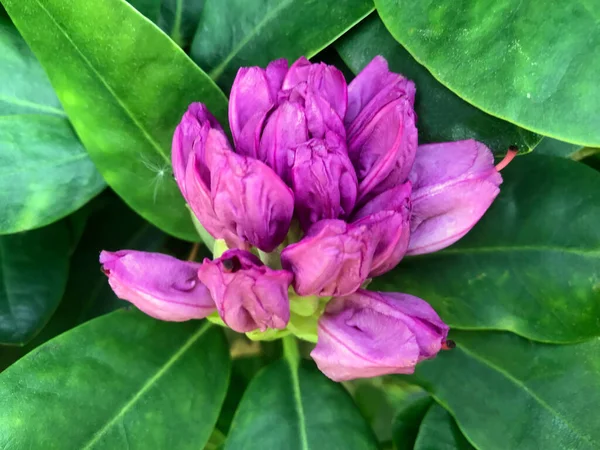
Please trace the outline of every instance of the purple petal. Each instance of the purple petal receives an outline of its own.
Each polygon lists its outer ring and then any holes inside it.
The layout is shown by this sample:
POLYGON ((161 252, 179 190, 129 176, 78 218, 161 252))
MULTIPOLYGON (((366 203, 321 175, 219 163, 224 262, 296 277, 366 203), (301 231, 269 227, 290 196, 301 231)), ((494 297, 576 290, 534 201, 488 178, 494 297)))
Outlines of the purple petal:
POLYGON ((359 182, 359 203, 366 199, 404 182, 412 166, 417 146, 417 131, 415 125, 415 116, 413 108, 415 89, 414 84, 401 76, 388 71, 387 64, 383 58, 377 56, 352 82, 349 87, 349 106, 345 121, 347 127, 348 153, 356 169, 359 182))
POLYGON ((217 156, 211 170, 211 184, 212 202, 215 215, 224 228, 229 230, 243 240, 266 252, 271 252, 283 241, 289 229, 294 207, 294 198, 292 192, 270 167, 257 160, 239 155, 229 151, 217 156))
POLYGON ((292 279, 292 274, 283 270, 273 270, 262 264, 258 258, 249 252, 238 250, 231 250, 224 253, 221 258, 214 261, 205 259, 198 272, 199 278, 208 288, 215 301, 220 316, 229 327, 238 332, 247 332, 259 329, 264 332, 267 328, 277 329, 284 329, 287 325, 290 314, 288 294, 288 289, 292 279))
POLYGON ((502 183, 502 178, 495 168, 493 155, 485 145, 473 140, 424 145, 419 147, 413 168, 409 177, 413 184, 412 202, 411 237, 407 254, 413 255, 433 252, 444 248, 454 243, 466 234, 484 214, 500 191, 498 186, 502 183))
POLYGON ((368 230, 368 237, 375 249, 369 277, 379 276, 394 268, 403 258, 407 250, 410 237, 410 227, 411 207, 410 196, 412 187, 410 181, 390 189, 375 197, 357 212, 353 216, 353 226, 365 226, 368 230))
POLYGON ((269 165, 283 180, 288 181, 287 156, 289 150, 308 140, 308 134, 305 115, 302 107, 295 103, 285 102, 275 110, 268 120, 261 138, 259 152, 259 159, 269 165))
POLYGON ((191 103, 186 112, 183 116, 174 133, 172 145, 172 164, 175 178, 184 197, 186 197, 186 185, 185 180, 186 168, 192 153, 198 154, 198 161, 200 169, 204 178, 208 178, 206 169, 201 169, 204 165, 205 144, 208 132, 212 128, 221 132, 223 131, 219 123, 202 103, 191 103))
POLYGON ((346 131, 342 119, 328 102, 322 97, 309 89, 304 99, 305 111, 307 126, 310 136, 314 138, 323 138, 330 132, 337 134, 340 138, 345 140, 346 136, 346 131))
POLYGON ((290 67, 284 79, 282 86, 282 90, 290 90, 296 86, 301 83, 306 83, 308 80, 310 69, 312 64, 303 55, 293 63, 290 67))
POLYGON ((186 261, 181 261, 163 254, 142 252, 130 250, 123 250, 115 252, 102 251, 100 255, 100 262, 103 266, 104 273, 108 276, 110 285, 117 296, 132 303, 142 311, 155 318, 166 321, 183 321, 203 318, 215 311, 215 305, 208 290, 199 280, 197 274, 200 264, 186 261))
POLYGON ((322 63, 312 64, 304 57, 301 57, 291 66, 285 78, 282 88, 284 90, 290 90, 305 82, 309 90, 318 95, 328 102, 337 115, 343 119, 346 113, 348 98, 348 93, 346 81, 341 71, 333 66, 322 63))
POLYGON ((224 239, 229 247, 244 247, 244 239, 237 234, 237 229, 228 223, 224 223, 217 215, 213 205, 211 178, 212 167, 215 161, 224 159, 226 154, 233 154, 223 133, 212 129, 207 132, 202 150, 189 155, 190 159, 187 165, 187 170, 185 176, 186 198, 191 209, 207 232, 217 239, 224 239), (199 161, 200 157, 204 161, 199 161))
POLYGON ((229 109, 229 120, 236 149, 239 154, 257 157, 260 134, 268 113, 276 104, 277 96, 282 84, 287 68, 287 61, 282 59, 271 62, 265 70, 259 67, 242 68, 238 71, 231 90, 229 109))
POLYGON ((346 153, 345 143, 334 134, 330 134, 327 140, 312 139, 289 152, 289 162, 291 178, 291 185, 294 192, 296 213, 303 229, 307 229, 314 223, 323 219, 334 219, 340 217, 347 217, 354 207, 357 193, 357 182, 353 167, 346 153))
POLYGON ((308 295, 331 296, 344 295, 355 292, 366 279, 369 273, 374 250, 370 242, 367 238, 367 227, 354 227, 341 220, 323 220, 313 225, 302 240, 285 248, 280 255, 283 267, 294 274, 294 288, 297 294, 303 296, 308 295))
POLYGON ((318 342, 311 355, 322 372, 335 381, 342 381, 397 373, 402 374, 413 373, 415 365, 420 361, 434 357, 440 349, 447 336, 448 328, 426 302, 408 294, 372 292, 361 289, 351 295, 335 298, 330 301, 323 316, 319 319, 318 342))
POLYGON ((348 126, 354 123, 357 127, 373 113, 373 110, 377 110, 397 97, 399 92, 403 92, 407 97, 411 105, 414 105, 415 95, 416 91, 413 83, 405 78, 401 75, 389 71, 387 61, 381 56, 376 56, 352 81, 348 87, 348 105, 345 117, 345 121, 348 126), (357 117, 362 113, 363 118, 357 117))

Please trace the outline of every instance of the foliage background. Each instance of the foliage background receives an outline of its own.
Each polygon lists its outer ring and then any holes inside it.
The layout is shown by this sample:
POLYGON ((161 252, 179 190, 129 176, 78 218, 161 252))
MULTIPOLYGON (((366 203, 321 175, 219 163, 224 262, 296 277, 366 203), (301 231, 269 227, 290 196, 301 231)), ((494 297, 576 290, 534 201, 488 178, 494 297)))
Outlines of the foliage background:
POLYGON ((305 0, 103 0, 0 0, 8 13, 0 9, 0 367, 0 445, 7 449, 171 448, 280 449, 597 449, 600 445, 600 256, 600 82, 600 7, 598 3, 470 0, 341 0, 334 2, 305 0), (185 259, 198 237, 170 172, 170 142, 174 128, 190 101, 203 101, 225 125, 228 92, 238 67, 303 56, 340 66, 349 80, 378 53, 388 60, 390 68, 416 81, 419 137, 421 143, 473 138, 484 142, 500 157, 510 145, 518 145, 521 154, 504 172, 500 197, 469 235, 445 251, 406 259, 393 271, 373 282, 374 289, 408 292, 428 300, 451 327, 457 348, 419 366, 414 376, 393 376, 338 385, 323 377, 291 342, 252 343, 203 322, 162 323, 141 315, 115 298, 97 264, 99 250, 124 248, 166 252, 185 259))

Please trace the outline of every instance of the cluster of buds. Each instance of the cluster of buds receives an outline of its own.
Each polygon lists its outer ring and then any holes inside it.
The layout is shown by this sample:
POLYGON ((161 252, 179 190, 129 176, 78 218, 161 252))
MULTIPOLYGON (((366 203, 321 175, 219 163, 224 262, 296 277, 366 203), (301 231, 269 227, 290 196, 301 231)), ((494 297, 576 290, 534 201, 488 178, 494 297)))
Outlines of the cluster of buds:
POLYGON ((414 112, 415 86, 410 80, 389 71, 385 59, 377 56, 348 86, 340 70, 325 64, 312 64, 302 57, 289 68, 286 60, 273 61, 265 68, 240 68, 231 91, 229 114, 233 148, 221 126, 202 103, 191 104, 174 134, 172 153, 173 174, 187 203, 206 232, 214 238, 213 260, 181 261, 166 255, 130 251, 102 252, 100 261, 115 293, 148 314, 161 320, 180 321, 207 317, 255 339, 272 339, 291 333, 317 344, 311 354, 321 371, 336 381, 395 373, 411 373, 418 362, 435 356, 446 344, 448 328, 425 301, 407 294, 365 291, 369 279, 393 269, 405 255, 425 254, 445 248, 464 236, 482 216, 497 195, 502 181, 489 148, 473 140, 418 146, 414 112))

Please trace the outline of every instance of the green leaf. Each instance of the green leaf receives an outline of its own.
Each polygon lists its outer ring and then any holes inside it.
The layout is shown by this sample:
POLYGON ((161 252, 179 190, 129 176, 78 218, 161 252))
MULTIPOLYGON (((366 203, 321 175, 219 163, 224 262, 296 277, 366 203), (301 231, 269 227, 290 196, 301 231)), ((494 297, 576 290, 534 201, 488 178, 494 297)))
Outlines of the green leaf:
POLYGON ((71 240, 66 221, 61 221, 43 228, 18 234, 0 236, 0 344, 24 345, 43 327, 59 304, 67 281, 71 240))
POLYGON ((452 141, 464 139, 475 139, 484 143, 498 155, 504 155, 510 145, 517 145, 522 152, 527 152, 534 148, 542 137, 485 113, 463 100, 439 82, 400 45, 389 34, 378 17, 373 15, 353 29, 336 43, 336 48, 348 66, 357 73, 377 55, 382 55, 388 62, 391 70, 402 74, 415 82, 417 89, 415 109, 418 117, 419 143, 452 141))
POLYGON ((427 412, 421 424, 416 442, 414 446, 414 450, 428 450, 432 449, 439 450, 475 450, 473 446, 469 443, 459 429, 451 415, 438 404, 434 404, 427 412))
POLYGON ((42 442, 44 449, 114 449, 127 448, 150 449, 199 449, 208 441, 215 424, 227 387, 230 365, 226 341, 221 330, 205 322, 168 323, 155 320, 137 311, 118 311, 109 315, 93 320, 50 341, 28 355, 0 375, 0 407, 3 416, 0 422, 0 448, 39 448, 42 442))
POLYGON ((155 23, 181 47, 185 48, 191 43, 197 28, 203 8, 204 0, 128 0, 128 2, 144 15, 155 23))
POLYGON ((217 423, 217 427, 223 434, 227 434, 231 426, 235 413, 244 393, 252 379, 265 364, 264 358, 254 356, 250 357, 234 358, 232 362, 231 379, 228 391, 217 423))
POLYGON ((504 179, 499 196, 480 222, 458 243, 443 251, 404 259, 395 270, 373 281, 369 289, 405 292, 426 299, 452 328, 508 330, 535 340, 547 342, 574 342, 600 335, 597 319, 600 315, 600 209, 600 174, 582 164, 565 159, 529 154, 511 163, 502 173, 504 179))
POLYGON ((600 421, 594 411, 600 399, 600 340, 596 339, 578 344, 557 346, 532 342, 510 333, 494 332, 455 332, 452 337, 457 343, 457 349, 439 354, 435 359, 421 363, 417 368, 416 377, 422 381, 438 402, 451 412, 464 434, 477 448, 489 450, 517 449, 522 450, 562 450, 567 449, 592 450, 600 447, 600 421))
POLYGON ((342 0, 334 2, 319 2, 308 0, 207 0, 191 47, 191 56, 224 89, 229 90, 239 66, 266 66, 270 61, 280 58, 287 58, 290 62, 303 55, 309 58, 316 54, 361 20, 373 10, 372 0, 342 0))
POLYGON ((2 210, 0 217, 0 234, 14 233, 40 227, 56 221, 79 208, 104 188, 105 183, 74 133, 43 70, 8 18, 0 14, 0 203, 2 210))
POLYGON ((3 0, 4 5, 22 34, 44 67, 73 125, 98 169, 108 183, 134 210, 166 232, 188 240, 198 239, 170 169, 170 149, 173 131, 189 103, 201 100, 225 125, 227 103, 223 94, 205 74, 163 33, 122 0, 105 0, 91 3, 86 0, 72 0, 66 8, 62 0, 3 0))
POLYGON ((358 379, 343 384, 351 394, 358 408, 369 424, 380 443, 388 446, 392 445, 393 430, 392 425, 398 412, 406 409, 415 402, 425 396, 431 401, 431 397, 420 387, 414 384, 400 383, 395 378, 377 377, 376 378, 358 379))
POLYGON ((575 154, 582 149, 582 145, 568 143, 547 137, 544 137, 535 148, 536 154, 546 155, 567 158, 572 158, 575 154))
POLYGON ((393 425, 393 436, 394 448, 397 450, 413 450, 421 425, 427 411, 431 409, 432 399, 429 395, 424 395, 419 393, 414 395, 409 399, 405 403, 396 416, 393 425))
POLYGON ((159 26, 180 46, 186 48, 191 44, 197 29, 203 10, 205 0, 163 0, 159 22, 159 26))
POLYGON ((158 21, 160 13, 161 0, 126 0, 131 5, 138 11, 150 20, 156 24, 158 21))
MULTIPOLYGON (((319 449, 328 450, 335 448, 347 450, 360 449, 376 449, 377 445, 370 429, 350 397, 342 386, 329 380, 311 363, 307 361, 300 362, 296 356, 288 354, 286 358, 269 365, 254 378, 243 397, 232 424, 225 447, 226 450, 283 449, 315 450, 319 449)), ((284 345, 296 338, 284 338, 284 345)))
POLYGON ((590 146, 600 146, 600 111, 598 107, 600 59, 596 57, 600 50, 600 33, 598 27, 600 3, 571 1, 561 5, 529 0, 485 0, 474 2, 470 0, 426 0, 417 2, 408 0, 374 0, 377 10, 389 31, 420 63, 424 64, 435 77, 465 100, 489 113, 541 134, 565 141, 590 146))
POLYGON ((39 334, 26 345, 22 347, 10 347, 0 349, 0 370, 8 366, 35 348, 52 338, 90 319, 130 304, 117 298, 108 284, 107 277, 100 271, 98 257, 101 250, 106 249, 111 250, 128 249, 146 251, 159 251, 165 242, 167 236, 145 221, 131 210, 111 192, 108 191, 89 204, 94 210, 90 215, 79 243, 72 255, 66 288, 57 309, 39 334))

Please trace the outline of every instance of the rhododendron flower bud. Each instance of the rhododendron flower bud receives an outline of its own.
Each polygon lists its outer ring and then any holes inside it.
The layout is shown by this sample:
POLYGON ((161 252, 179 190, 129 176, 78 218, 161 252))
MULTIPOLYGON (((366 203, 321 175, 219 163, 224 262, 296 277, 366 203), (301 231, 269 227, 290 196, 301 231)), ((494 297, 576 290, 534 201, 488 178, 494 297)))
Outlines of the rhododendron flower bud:
POLYGON ((311 355, 322 372, 334 381, 339 381, 393 374, 412 374, 416 364, 420 361, 434 357, 440 350, 447 337, 448 328, 429 305, 419 298, 406 294, 359 290, 350 296, 334 298, 330 301, 323 316, 318 321, 318 342, 311 355))
POLYGON ((246 248, 250 244, 266 251, 271 251, 281 243, 287 234, 293 213, 293 193, 270 167, 258 160, 236 154, 230 147, 225 134, 203 106, 192 104, 176 130, 173 145, 173 162, 176 178, 190 207, 204 228, 215 238, 225 240, 230 247, 246 248))
POLYGON ((229 151, 215 158, 211 173, 211 189, 215 215, 222 224, 245 241, 266 252, 271 252, 283 241, 289 229, 294 207, 294 198, 292 192, 270 167, 255 159, 241 156, 229 151))
POLYGON ((271 114, 267 122, 260 141, 259 150, 257 158, 267 164, 287 183, 289 177, 288 172, 288 164, 287 160, 289 151, 308 139, 308 134, 305 114, 303 108, 299 105, 295 103, 285 102, 271 114))
POLYGON ((314 224, 307 232, 306 236, 299 242, 286 247, 281 254, 282 266, 294 274, 294 290, 301 296, 311 295, 328 296, 346 295, 357 290, 369 274, 373 253, 373 247, 363 228, 356 228, 341 220, 323 220, 314 224))
POLYGON ((483 144, 473 140, 461 141, 420 146, 410 176, 413 186, 412 201, 413 209, 411 221, 411 236, 407 254, 413 255, 433 252, 449 246, 465 235, 479 220, 499 193, 499 186, 503 179, 494 166, 494 159, 490 150, 483 144))
POLYGON ((357 193, 357 182, 354 169, 346 153, 345 144, 337 135, 330 133, 327 139, 312 139, 289 152, 290 179, 292 188, 294 192, 296 213, 303 229, 322 219, 332 219, 349 216, 354 207, 357 193))
POLYGON ((192 262, 181 261, 167 255, 129 250, 122 250, 115 252, 101 251, 100 260, 104 273, 108 276, 110 286, 118 297, 132 303, 142 311, 151 316, 161 320, 170 321, 183 321, 203 318, 215 311, 215 304, 208 290, 199 280, 197 274, 200 264, 192 262))
POLYGON ((353 215, 353 226, 363 226, 367 228, 368 235, 374 247, 374 252, 369 277, 374 277, 385 273, 392 269, 399 263, 406 253, 409 244, 410 232, 411 203, 410 198, 412 187, 410 182, 406 182, 382 193, 375 197, 353 215))
POLYGON ((310 92, 324 99, 338 116, 343 119, 346 113, 348 100, 347 85, 344 76, 338 69, 333 66, 322 63, 311 64, 305 57, 301 57, 297 61, 293 63, 286 75, 281 88, 285 91, 291 91, 306 86, 306 90, 301 89, 296 91, 304 93, 310 92))
POLYGON ((279 91, 288 68, 288 63, 284 58, 272 62, 264 69, 257 67, 242 68, 238 71, 231 90, 229 108, 229 120, 236 150, 240 154, 257 158, 261 131, 268 114, 276 104, 279 91))
POLYGON ((267 328, 278 329, 284 329, 289 321, 290 313, 288 290, 292 280, 292 274, 284 270, 273 270, 266 266, 253 254, 242 250, 229 250, 218 259, 211 261, 206 258, 198 271, 198 277, 208 288, 214 300, 221 319, 232 329, 239 332, 247 332, 258 329, 264 332, 267 328))
POLYGON ((415 124, 414 104, 415 88, 414 84, 400 75, 390 72, 384 57, 375 57, 357 76, 348 87, 348 110, 344 121, 347 127, 348 153, 356 169, 359 182, 359 203, 368 196, 372 196, 405 181, 410 171, 414 159, 417 146, 417 130, 415 124))

